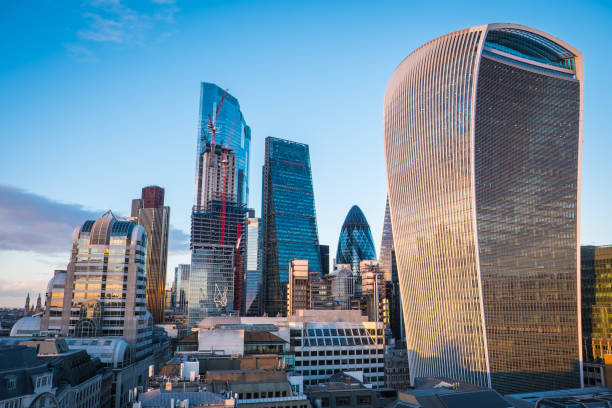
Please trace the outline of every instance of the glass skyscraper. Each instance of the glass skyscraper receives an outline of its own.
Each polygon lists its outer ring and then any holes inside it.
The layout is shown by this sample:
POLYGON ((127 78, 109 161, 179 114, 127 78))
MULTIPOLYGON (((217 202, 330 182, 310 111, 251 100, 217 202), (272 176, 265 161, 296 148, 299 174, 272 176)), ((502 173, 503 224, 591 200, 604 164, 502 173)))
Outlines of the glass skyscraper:
POLYGON ((387 196, 383 224, 383 228, 379 258, 380 268, 384 275, 385 281, 390 282, 392 279, 392 262, 393 240, 392 228, 390 212, 389 201, 387 196))
POLYGON ((148 237, 147 260, 147 308, 153 317, 154 323, 160 323, 164 321, 164 313, 166 308, 165 299, 169 226, 170 208, 164 205, 164 198, 165 190, 157 186, 147 186, 142 189, 141 198, 132 200, 131 218, 146 229, 148 237))
POLYGON ((443 376, 494 388, 504 393, 580 387, 582 370, 578 263, 579 200, 583 75, 582 53, 547 33, 514 24, 489 24, 453 32, 421 46, 400 63, 390 79, 384 100, 384 133, 390 208, 406 329, 411 381, 416 377, 443 376))
MULTIPOLYGON (((217 131, 214 144, 229 148, 233 152, 236 162, 236 173, 234 179, 234 190, 236 194, 236 202, 243 204, 248 204, 248 184, 249 174, 251 131, 242 114, 238 100, 225 90, 212 83, 202 82, 200 91, 199 124, 196 163, 206 149, 207 143, 211 143, 211 134, 207 127, 211 119, 217 117, 216 122, 217 131)), ((202 183, 202 172, 196 169, 196 195, 198 190, 197 185, 202 183)), ((198 202, 198 196, 194 201, 198 202)))
POLYGON ((349 211, 341 228, 336 255, 336 264, 347 264, 351 265, 353 272, 358 273, 360 269, 359 264, 361 260, 376 260, 376 256, 374 244, 369 225, 361 209, 355 204, 349 211))
POLYGON ((252 211, 247 221, 247 245, 245 282, 243 290, 244 301, 243 314, 249 316, 261 316, 263 313, 262 308, 263 298, 262 287, 263 283, 262 268, 262 246, 261 219, 254 217, 254 211, 252 211))
POLYGON ((265 311, 272 316, 286 313, 286 303, 289 263, 292 259, 307 259, 310 273, 322 273, 312 179, 308 145, 267 136, 265 143, 265 162, 263 168, 262 218, 263 234, 263 262, 265 293, 265 311))
POLYGON ((200 129, 196 162, 195 197, 191 220, 191 263, 189 279, 187 306, 189 327, 195 327, 203 317, 240 313, 242 298, 241 290, 244 274, 245 239, 247 211, 250 132, 244 121, 237 99, 214 84, 202 83, 200 103, 200 129), (216 131, 214 137, 209 125, 214 124, 216 131))

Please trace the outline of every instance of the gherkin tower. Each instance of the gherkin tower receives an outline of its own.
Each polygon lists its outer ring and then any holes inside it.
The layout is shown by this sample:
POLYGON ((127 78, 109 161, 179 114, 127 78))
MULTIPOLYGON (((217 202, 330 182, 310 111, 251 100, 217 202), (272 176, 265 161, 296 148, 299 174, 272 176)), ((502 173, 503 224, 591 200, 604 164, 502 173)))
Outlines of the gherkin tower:
POLYGON ((354 273, 359 272, 359 262, 363 260, 376 260, 376 253, 369 225, 363 213, 359 207, 355 205, 350 209, 341 228, 336 257, 336 264, 351 264, 354 273))

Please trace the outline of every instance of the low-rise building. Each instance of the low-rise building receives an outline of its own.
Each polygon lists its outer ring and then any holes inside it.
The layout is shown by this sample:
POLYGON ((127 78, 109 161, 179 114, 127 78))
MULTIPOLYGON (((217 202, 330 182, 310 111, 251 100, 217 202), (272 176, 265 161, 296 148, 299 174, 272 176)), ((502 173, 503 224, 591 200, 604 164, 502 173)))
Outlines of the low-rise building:
POLYGON ((292 385, 285 372, 279 371, 255 370, 229 370, 227 371, 208 371, 206 375, 206 382, 209 390, 215 393, 235 397, 238 407, 263 408, 282 408, 286 407, 297 408, 310 408, 310 403, 304 394, 294 394, 292 385))
POLYGON ((183 391, 176 391, 162 390, 158 389, 144 393, 139 395, 138 401, 133 404, 133 408, 217 408, 234 407, 235 403, 233 399, 224 397, 220 395, 209 392, 201 391, 197 392, 183 391))
POLYGON ((336 373, 327 380, 309 388, 308 393, 308 397, 313 406, 318 408, 331 407, 329 408, 342 407, 365 407, 380 408, 384 407, 395 399, 395 392, 390 399, 382 397, 374 390, 365 386, 357 377, 346 373, 336 373))
POLYGON ((589 388, 583 388, 547 391, 531 393, 513 394, 505 395, 505 398, 517 408, 571 408, 578 407, 601 408, 609 408, 612 404, 612 388, 591 387, 589 388))
POLYGON ((216 355, 244 355, 246 333, 266 332, 287 342, 283 347, 283 354, 286 366, 290 368, 294 366, 293 373, 302 377, 305 389, 326 380, 333 374, 343 371, 359 371, 363 373, 365 383, 376 388, 384 387, 384 331, 382 322, 370 322, 357 310, 298 310, 295 315, 287 317, 228 317, 206 318, 200 322, 198 335, 199 343, 198 353, 216 355))
POLYGON ((407 351, 405 343, 396 343, 387 346, 385 350, 385 387, 397 390, 404 390, 410 386, 410 381, 407 351))

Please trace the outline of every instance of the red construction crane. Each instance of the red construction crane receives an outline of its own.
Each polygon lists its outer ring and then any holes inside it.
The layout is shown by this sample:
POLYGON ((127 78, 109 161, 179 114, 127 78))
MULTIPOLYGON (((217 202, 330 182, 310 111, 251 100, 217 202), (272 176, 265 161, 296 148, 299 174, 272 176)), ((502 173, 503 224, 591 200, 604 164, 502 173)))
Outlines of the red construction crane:
POLYGON ((216 132, 218 130, 216 126, 216 122, 225 98, 227 94, 226 90, 222 97, 219 104, 216 109, 215 114, 214 121, 210 114, 208 116, 208 122, 206 126, 207 128, 211 133, 211 143, 213 150, 215 146, 215 142, 216 132))
POLYGON ((222 199, 221 238, 221 245, 224 245, 225 229, 226 208, 227 188, 227 168, 229 160, 228 153, 229 147, 229 143, 231 139, 236 122, 238 118, 238 114, 234 119, 234 120, 226 141, 225 147, 223 150, 223 155, 222 162, 224 166, 223 171, 223 184, 222 199))

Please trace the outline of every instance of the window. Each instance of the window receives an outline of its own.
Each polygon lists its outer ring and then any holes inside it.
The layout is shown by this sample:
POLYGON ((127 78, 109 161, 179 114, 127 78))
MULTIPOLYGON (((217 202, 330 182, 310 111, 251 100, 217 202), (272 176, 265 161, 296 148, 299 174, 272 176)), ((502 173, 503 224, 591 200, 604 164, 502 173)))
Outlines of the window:
POLYGON ((7 390, 14 390, 16 389, 17 379, 15 376, 9 376, 11 377, 7 377, 7 390))
POLYGON ((348 396, 338 396, 340 397, 336 397, 335 402, 337 407, 338 406, 348 406, 350 403, 350 397, 348 396))

